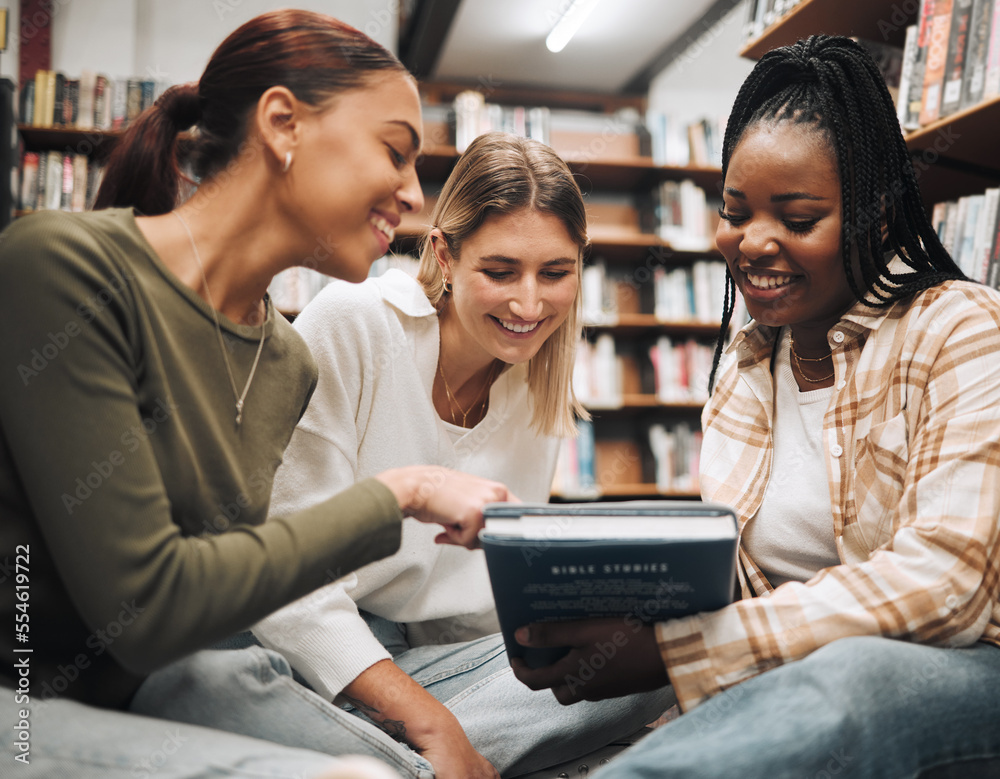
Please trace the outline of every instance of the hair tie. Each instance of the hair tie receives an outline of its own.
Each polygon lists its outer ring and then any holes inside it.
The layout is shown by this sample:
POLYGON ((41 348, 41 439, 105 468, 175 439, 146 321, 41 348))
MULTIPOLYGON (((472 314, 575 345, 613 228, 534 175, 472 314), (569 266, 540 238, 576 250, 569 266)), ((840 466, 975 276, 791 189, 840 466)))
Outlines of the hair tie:
POLYGON ((171 86, 161 94, 154 104, 166 115, 179 130, 184 130, 196 124, 201 118, 203 111, 202 101, 196 82, 171 86))

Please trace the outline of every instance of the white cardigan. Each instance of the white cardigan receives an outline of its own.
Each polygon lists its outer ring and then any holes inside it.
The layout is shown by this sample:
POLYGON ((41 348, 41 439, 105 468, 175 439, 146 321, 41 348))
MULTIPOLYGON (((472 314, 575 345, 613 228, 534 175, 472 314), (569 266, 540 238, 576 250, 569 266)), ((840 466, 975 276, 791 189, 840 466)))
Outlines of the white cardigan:
MULTIPOLYGON (((458 429, 440 420, 430 398, 439 354, 438 317, 417 282, 402 271, 392 270, 361 284, 331 282, 294 321, 320 366, 318 386, 276 473, 270 516, 277 516, 318 503, 356 481, 394 467, 417 464, 438 464, 503 482, 523 501, 547 501, 560 440, 531 432, 526 365, 512 366, 493 384, 487 417, 471 430, 458 429)), ((329 571, 331 583, 273 614, 252 629, 264 646, 281 652, 316 691, 330 701, 367 668, 390 655, 369 630, 357 608, 406 625, 410 645, 446 643, 473 638, 497 631, 493 600, 482 552, 433 543, 439 527, 405 518, 400 552, 345 576, 339 571, 329 571)))

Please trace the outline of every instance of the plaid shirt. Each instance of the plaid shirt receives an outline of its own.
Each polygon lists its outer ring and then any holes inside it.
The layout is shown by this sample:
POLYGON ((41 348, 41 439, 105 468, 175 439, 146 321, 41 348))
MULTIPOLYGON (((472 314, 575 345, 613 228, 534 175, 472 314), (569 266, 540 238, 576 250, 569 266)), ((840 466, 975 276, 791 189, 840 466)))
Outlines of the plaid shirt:
MULTIPOLYGON (((835 393, 823 420, 828 483, 840 564, 823 570, 807 582, 773 588, 743 548, 739 553, 739 577, 743 599, 721 610, 657 624, 659 646, 682 707, 686 710, 727 688, 846 636, 875 635, 954 648, 982 641, 1000 646, 1000 300, 997 291, 969 282, 951 280, 883 310, 857 303, 828 334, 835 370, 835 393)), ((704 438, 701 457, 701 488, 704 499, 733 506, 742 526, 758 512, 770 474, 772 457, 773 388, 770 361, 777 330, 752 323, 734 339, 716 389, 703 414, 704 438)))

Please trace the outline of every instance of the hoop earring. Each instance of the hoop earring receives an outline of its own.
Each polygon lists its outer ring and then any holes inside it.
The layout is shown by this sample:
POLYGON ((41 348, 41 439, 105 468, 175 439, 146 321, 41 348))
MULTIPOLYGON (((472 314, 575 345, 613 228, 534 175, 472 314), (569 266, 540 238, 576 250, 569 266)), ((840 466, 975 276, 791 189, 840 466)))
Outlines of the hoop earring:
POLYGON ((453 288, 451 283, 449 279, 444 279, 443 284, 444 292, 450 294, 453 288))
POLYGON ((282 170, 283 173, 287 173, 289 171, 292 161, 292 151, 287 151, 284 158, 284 162, 282 170))

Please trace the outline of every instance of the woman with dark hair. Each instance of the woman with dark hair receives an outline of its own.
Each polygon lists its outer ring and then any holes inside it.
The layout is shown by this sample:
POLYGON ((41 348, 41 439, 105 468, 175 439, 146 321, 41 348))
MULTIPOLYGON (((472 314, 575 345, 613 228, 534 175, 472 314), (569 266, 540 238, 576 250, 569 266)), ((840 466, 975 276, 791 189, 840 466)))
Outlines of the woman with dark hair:
MULTIPOLYGON (((457 162, 435 205, 423 244, 417 279, 397 269, 359 285, 330 283, 295 321, 320 366, 319 388, 293 435, 275 485, 274 509, 280 514, 315 504, 365 476, 409 462, 434 463, 501 480, 523 500, 548 501, 561 437, 575 435, 575 414, 585 414, 571 392, 573 361, 580 334, 580 275, 588 238, 584 200, 571 171, 550 146, 497 131, 476 138, 457 162)), ((439 546, 419 523, 407 520, 400 554, 360 569, 277 612, 253 628, 263 645, 281 652, 324 700, 339 698, 415 747, 440 779, 519 775, 578 757, 635 732, 658 717, 675 702, 670 691, 563 710, 549 695, 530 691, 511 676, 483 554, 439 546)), ((275 729, 262 704, 262 729, 275 729)))
MULTIPOLYGON (((483 503, 510 497, 504 485, 439 467, 407 466, 373 474, 320 504, 267 521, 272 479, 317 382, 317 368, 301 338, 273 308, 265 293, 274 274, 314 257, 318 240, 333 248, 318 269, 343 279, 360 282, 387 248, 402 213, 420 209, 423 200, 413 166, 420 147, 421 113, 414 81, 392 55, 356 30, 330 17, 299 11, 278 11, 255 18, 234 32, 215 52, 199 84, 171 88, 123 137, 108 167, 95 214, 42 213, 19 220, 4 233, 0 261, 1 294, 0 385, 0 556, 19 569, 1 587, 0 613, 13 630, 3 632, 1 677, 5 759, 23 760, 26 776, 136 776, 151 759, 158 776, 204 776, 208 766, 229 776, 312 774, 337 763, 326 756, 127 713, 165 665, 245 629, 267 614, 338 576, 392 553, 399 547, 403 515, 445 525, 439 540, 474 546, 483 503), (177 206, 184 179, 176 152, 189 145, 198 187, 187 201, 177 206)), ((402 762, 402 748, 383 734, 374 734, 371 753, 402 762)))
POLYGON ((738 568, 742 599, 721 610, 657 624, 636 633, 629 645, 574 693, 563 682, 621 622, 533 625, 520 635, 529 646, 572 643, 577 648, 564 660, 540 671, 515 666, 515 673, 532 688, 550 687, 563 703, 607 697, 672 682, 684 713, 615 761, 607 776, 792 777, 834 775, 877 777, 995 777, 1000 769, 1000 740, 995 692, 1000 666, 1000 294, 966 279, 941 246, 925 214, 893 105, 877 67, 861 46, 846 38, 819 36, 765 54, 744 84, 731 114, 724 145, 724 206, 716 240, 729 265, 728 313, 737 287, 753 319, 729 345, 703 418, 702 495, 735 507, 742 526, 738 568))

